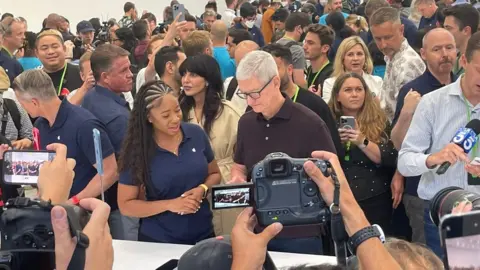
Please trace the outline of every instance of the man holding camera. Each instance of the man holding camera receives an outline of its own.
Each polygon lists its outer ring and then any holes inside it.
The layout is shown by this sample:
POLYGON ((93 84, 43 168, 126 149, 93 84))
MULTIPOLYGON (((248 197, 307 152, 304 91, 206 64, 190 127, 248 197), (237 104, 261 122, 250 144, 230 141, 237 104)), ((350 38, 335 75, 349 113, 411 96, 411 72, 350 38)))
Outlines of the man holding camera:
POLYGON ((74 41, 75 48, 74 46, 73 51, 73 60, 78 60, 84 53, 88 51, 92 52, 94 49, 93 43, 95 30, 92 25, 89 21, 84 20, 84 21, 79 22, 77 25, 77 37, 74 41))
MULTIPOLYGON (((294 102, 280 91, 281 82, 275 61, 271 54, 261 51, 255 51, 246 55, 239 65, 236 76, 239 88, 237 95, 242 98, 247 99, 247 103, 254 110, 244 114, 239 121, 236 149, 234 157, 234 164, 231 171, 232 178, 230 183, 243 183, 250 180, 248 176, 256 163, 262 160, 269 154, 275 152, 283 152, 293 158, 302 158, 309 157, 314 150, 319 149, 332 152, 336 151, 329 131, 322 119, 313 112, 305 107, 294 102)), ((281 234, 269 243, 269 249, 276 251, 316 254, 322 254, 321 226, 317 225, 295 226, 284 228, 281 234)))

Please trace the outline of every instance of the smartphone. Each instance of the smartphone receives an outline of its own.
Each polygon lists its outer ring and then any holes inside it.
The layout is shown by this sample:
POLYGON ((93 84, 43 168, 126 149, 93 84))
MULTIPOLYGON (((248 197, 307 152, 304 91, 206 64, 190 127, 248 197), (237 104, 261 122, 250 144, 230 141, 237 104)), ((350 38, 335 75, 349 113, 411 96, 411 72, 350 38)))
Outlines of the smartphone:
POLYGON ((343 129, 355 129, 355 118, 352 116, 341 116, 340 119, 340 127, 343 129))
POLYGON ((213 186, 211 190, 212 201, 212 209, 216 210, 221 209, 244 207, 253 206, 253 183, 245 183, 247 184, 231 185, 221 185, 213 186))
POLYGON ((443 217, 440 222, 441 241, 445 254, 444 259, 445 269, 480 269, 480 260, 477 258, 480 253, 480 211, 473 211, 459 215, 452 215, 450 214, 443 217))
POLYGON ((3 180, 5 184, 26 185, 36 185, 38 181, 39 171, 40 168, 45 161, 52 161, 55 156, 55 151, 18 150, 9 150, 4 153, 3 160, 3 180))
POLYGON ((173 18, 176 18, 179 13, 182 13, 179 18, 178 21, 179 22, 185 21, 185 9, 183 4, 177 4, 173 5, 173 18))
POLYGON ((100 133, 98 129, 94 128, 92 132, 93 132, 94 146, 95 149, 96 165, 97 172, 100 177, 101 187, 101 197, 102 201, 105 201, 104 194, 104 185, 103 178, 104 174, 103 163, 103 157, 100 133))

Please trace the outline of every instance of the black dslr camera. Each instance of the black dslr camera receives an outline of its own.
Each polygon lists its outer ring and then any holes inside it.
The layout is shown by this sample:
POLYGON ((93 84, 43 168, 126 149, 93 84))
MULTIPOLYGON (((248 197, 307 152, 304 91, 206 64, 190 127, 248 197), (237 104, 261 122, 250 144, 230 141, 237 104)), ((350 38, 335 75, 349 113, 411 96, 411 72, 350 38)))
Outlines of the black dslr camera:
POLYGON ((213 209, 223 209, 227 208, 253 206, 260 225, 267 226, 278 221, 285 226, 293 225, 314 224, 324 223, 330 219, 330 213, 326 204, 323 200, 315 182, 312 181, 306 173, 303 168, 304 163, 309 160, 313 161, 325 176, 329 176, 329 172, 330 164, 326 161, 315 159, 300 159, 292 158, 283 153, 273 153, 266 156, 266 158, 255 165, 252 172, 252 183, 237 185, 230 185, 216 186, 212 188, 212 199, 213 209))
MULTIPOLYGON (((2 233, 1 244, 1 250, 2 254, 10 253, 12 264, 18 265, 19 258, 25 259, 26 256, 19 256, 23 253, 41 252, 54 253, 55 249, 55 245, 54 236, 50 213, 53 205, 49 202, 20 197, 9 199, 5 205, 6 209, 1 216, 1 229, 2 233)), ((82 231, 88 222, 90 217, 89 213, 81 207, 69 205, 60 205, 66 210, 70 231, 72 237, 77 237, 77 247, 69 267, 69 269, 83 269, 83 265, 85 261, 85 250, 89 244, 89 239, 82 231)), ((43 268, 37 265, 38 270, 43 268)), ((10 267, 14 269, 19 267, 10 267)))

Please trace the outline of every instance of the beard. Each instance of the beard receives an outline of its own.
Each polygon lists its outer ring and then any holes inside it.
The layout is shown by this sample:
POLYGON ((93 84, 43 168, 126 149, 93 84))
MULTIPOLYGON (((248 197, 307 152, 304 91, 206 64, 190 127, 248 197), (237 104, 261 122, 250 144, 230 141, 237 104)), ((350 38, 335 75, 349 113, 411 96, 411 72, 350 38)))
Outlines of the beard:
POLYGON ((287 89, 289 85, 290 81, 290 79, 288 73, 285 72, 283 76, 281 77, 281 81, 280 90, 283 92, 285 92, 287 89))

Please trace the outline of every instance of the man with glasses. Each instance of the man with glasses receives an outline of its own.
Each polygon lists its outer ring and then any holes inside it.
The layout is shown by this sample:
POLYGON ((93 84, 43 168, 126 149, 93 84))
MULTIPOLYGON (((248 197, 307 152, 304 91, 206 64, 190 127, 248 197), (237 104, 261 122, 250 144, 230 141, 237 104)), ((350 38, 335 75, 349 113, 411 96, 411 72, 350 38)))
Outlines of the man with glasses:
POLYGON ((250 2, 246 2, 241 5, 240 10, 241 21, 235 25, 235 29, 244 29, 249 31, 253 38, 253 41, 257 43, 262 48, 265 44, 264 38, 260 29, 255 25, 256 19, 256 9, 250 2))
MULTIPOLYGON (((234 164, 231 170, 231 183, 243 183, 250 180, 251 171, 256 163, 264 159, 266 155, 275 152, 283 152, 294 158, 303 158, 310 157, 312 152, 317 149, 336 153, 330 133, 324 121, 312 111, 302 105, 295 103, 285 94, 280 91, 281 81, 274 58, 269 53, 262 51, 254 51, 246 55, 238 66, 236 76, 239 88, 236 95, 245 99, 252 110, 244 114, 239 121, 236 149, 234 157, 234 164)), ((323 254, 321 226, 317 225, 297 226, 285 227, 279 235, 268 244, 269 250, 275 251, 314 254, 323 254)))

